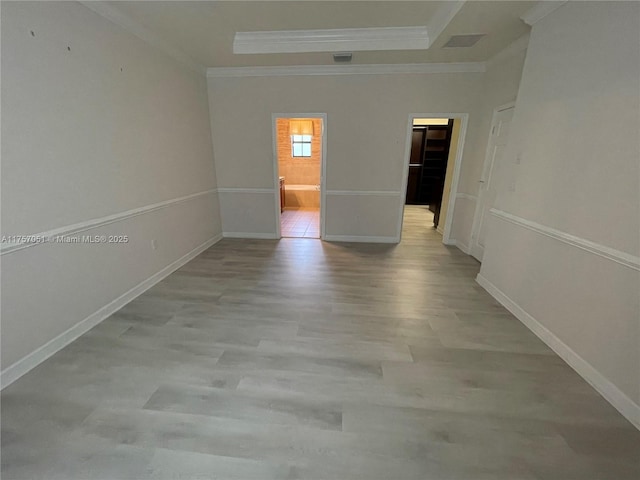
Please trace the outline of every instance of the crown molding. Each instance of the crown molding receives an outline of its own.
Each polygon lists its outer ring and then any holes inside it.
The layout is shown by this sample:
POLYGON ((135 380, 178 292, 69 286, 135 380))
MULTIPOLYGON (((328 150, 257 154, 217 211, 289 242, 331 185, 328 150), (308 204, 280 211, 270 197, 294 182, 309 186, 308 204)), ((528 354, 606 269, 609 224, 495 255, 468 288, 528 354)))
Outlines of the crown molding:
POLYGON ((119 26, 148 44, 162 51, 174 59, 180 62, 199 74, 204 74, 206 70, 204 66, 198 63, 181 50, 172 46, 157 35, 128 16, 112 6, 100 1, 78 0, 78 2, 107 20, 119 26))
POLYGON ((527 33, 517 39, 505 48, 486 61, 487 69, 492 67, 497 64, 527 49, 529 43, 530 35, 531 34, 527 33))
POLYGON ((215 78, 220 77, 257 77, 280 76, 315 76, 330 75, 409 74, 465 73, 481 73, 486 71, 485 62, 467 62, 465 63, 437 63, 415 64, 374 64, 352 65, 306 65, 284 66, 236 67, 216 67, 207 69, 207 77, 215 78))
POLYGON ((464 0, 452 0, 444 3, 444 5, 437 10, 427 24, 427 30, 429 33, 429 47, 433 44, 440 35, 446 28, 467 1, 464 0))
POLYGON ((233 54, 295 53, 312 52, 368 51, 373 50, 402 50, 425 49, 429 48, 429 38, 426 26, 414 26, 412 27, 387 27, 336 29, 243 32, 236 32, 233 43, 233 54))
POLYGON ((436 11, 426 26, 385 27, 335 29, 301 30, 236 32, 233 43, 233 54, 242 54, 292 53, 391 50, 411 50, 428 49, 435 41, 465 4, 465 0, 447 1, 436 11))
POLYGON ((520 17, 526 24, 532 26, 539 21, 566 3, 567 3, 567 0, 548 0, 539 2, 520 17))
POLYGON ((341 196, 379 196, 402 197, 404 194, 400 191, 391 191, 387 190, 375 191, 349 190, 326 190, 326 195, 341 196))

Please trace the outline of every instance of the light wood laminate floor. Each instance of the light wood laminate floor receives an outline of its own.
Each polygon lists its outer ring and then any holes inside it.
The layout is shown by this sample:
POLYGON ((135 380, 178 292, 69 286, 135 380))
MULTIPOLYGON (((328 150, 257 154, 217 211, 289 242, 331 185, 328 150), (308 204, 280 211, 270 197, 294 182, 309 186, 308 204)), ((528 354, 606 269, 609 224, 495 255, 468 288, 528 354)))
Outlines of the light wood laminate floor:
POLYGON ((221 241, 2 392, 2 479, 238 479, 433 480, 640 479, 640 434, 581 378, 473 281, 480 265, 455 248, 443 246, 425 208, 411 206, 406 213, 401 245, 334 244, 304 239, 221 241))

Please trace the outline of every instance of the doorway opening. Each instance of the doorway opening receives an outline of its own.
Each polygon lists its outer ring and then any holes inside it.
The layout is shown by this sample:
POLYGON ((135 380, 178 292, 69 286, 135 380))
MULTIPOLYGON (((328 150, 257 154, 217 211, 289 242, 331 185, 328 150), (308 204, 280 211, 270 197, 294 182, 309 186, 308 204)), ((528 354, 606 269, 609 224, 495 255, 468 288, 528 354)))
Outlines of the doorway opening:
MULTIPOLYGON (((482 262, 487 231, 487 221, 490 209, 494 206, 497 194, 496 179, 505 176, 503 157, 507 142, 516 102, 511 102, 494 109, 481 180, 478 181, 479 187, 475 213, 471 233, 471 239, 470 254, 479 261, 482 262)), ((516 187, 510 183, 509 190, 516 187)))
POLYGON ((325 119, 324 115, 276 115, 274 119, 274 148, 275 152, 274 165, 277 179, 278 223, 278 237, 318 239, 322 237, 322 208, 324 196, 323 181, 324 163, 326 144, 324 137, 325 119))
POLYGON ((405 205, 410 205, 412 209, 424 209, 430 213, 419 218, 426 218, 443 237, 443 243, 452 244, 450 237, 458 181, 468 118, 468 114, 452 113, 440 114, 410 114, 407 135, 406 157, 403 176, 405 184, 405 195, 402 207, 403 214, 405 205))
POLYGON ((412 133, 412 141, 410 154, 406 196, 405 203, 409 205, 426 205, 433 214, 433 225, 438 228, 444 190, 454 120, 446 118, 417 118, 413 120, 412 133))

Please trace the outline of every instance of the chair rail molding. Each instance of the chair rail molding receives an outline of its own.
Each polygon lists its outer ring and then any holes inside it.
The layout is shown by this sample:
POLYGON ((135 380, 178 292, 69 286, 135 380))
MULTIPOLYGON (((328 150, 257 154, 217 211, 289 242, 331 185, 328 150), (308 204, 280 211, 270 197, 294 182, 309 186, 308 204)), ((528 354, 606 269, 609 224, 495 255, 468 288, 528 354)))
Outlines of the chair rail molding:
POLYGON ((130 218, 164 208, 192 200, 200 197, 217 193, 218 189, 207 190, 172 199, 144 206, 122 212, 77 223, 33 234, 23 235, 24 239, 20 241, 0 244, 0 255, 4 255, 12 253, 28 248, 47 243, 53 238, 67 236, 114 223, 130 218))
POLYGON ((465 199, 471 201, 477 201, 477 196, 462 192, 458 192, 456 195, 456 198, 460 198, 465 199))
POLYGON ((242 193, 265 194, 272 194, 276 191, 272 188, 254 188, 232 187, 219 187, 217 190, 218 193, 242 193))
POLYGON ((497 209, 491 209, 490 213, 494 216, 502 220, 536 232, 564 243, 589 252, 620 264, 635 270, 640 271, 640 257, 573 235, 517 216, 497 209))

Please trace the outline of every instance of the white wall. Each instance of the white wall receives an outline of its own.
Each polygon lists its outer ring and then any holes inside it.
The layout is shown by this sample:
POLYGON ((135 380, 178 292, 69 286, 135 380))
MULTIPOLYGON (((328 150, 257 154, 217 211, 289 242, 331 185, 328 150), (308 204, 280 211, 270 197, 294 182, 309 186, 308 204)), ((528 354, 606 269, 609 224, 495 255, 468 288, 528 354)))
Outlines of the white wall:
POLYGON ((480 282, 540 335, 632 421, 640 426, 640 152, 639 136, 640 128, 640 3, 569 2, 533 26, 505 158, 496 215, 491 217, 480 282), (515 192, 505 187, 514 183, 515 192))
MULTIPOLYGON (((466 160, 463 164, 458 187, 458 197, 456 201, 451 235, 456 241, 457 246, 467 253, 470 251, 473 220, 475 213, 479 185, 478 181, 481 177, 491 125, 493 112, 496 107, 503 105, 516 99, 525 58, 527 38, 523 38, 515 43, 521 47, 518 51, 488 64, 487 70, 483 77, 480 109, 478 122, 476 126, 478 133, 471 138, 464 147, 466 160)), ((506 49, 514 48, 511 46, 506 49)))
MULTIPOLYGON (((112 234, 129 235, 129 243, 117 245, 79 245, 47 244, 6 252, 2 257, 2 371, 85 319, 100 320, 96 312, 131 289, 215 237, 221 230, 217 201, 205 78, 75 2, 2 2, 2 235, 34 234, 94 220, 99 226, 82 234, 91 235, 112 234), (126 212, 159 203, 168 202, 131 217, 126 212), (115 214, 114 222, 102 225, 101 219, 115 214), (151 239, 157 240, 157 250, 151 249, 151 239)), ((37 360, 37 355, 21 362, 22 368, 37 360)))
POLYGON ((209 93, 218 182, 221 196, 223 231, 239 234, 275 236, 276 216, 272 151, 272 113, 327 113, 326 238, 396 241, 401 207, 404 200, 402 168, 406 158, 406 141, 409 113, 470 113, 467 137, 473 142, 479 131, 477 125, 483 73, 461 73, 455 74, 299 76, 226 78, 209 77, 209 93), (254 215, 245 211, 249 203, 255 205, 254 215), (234 188, 233 192, 223 192, 224 188, 234 188))

